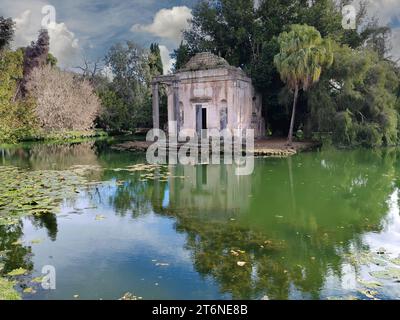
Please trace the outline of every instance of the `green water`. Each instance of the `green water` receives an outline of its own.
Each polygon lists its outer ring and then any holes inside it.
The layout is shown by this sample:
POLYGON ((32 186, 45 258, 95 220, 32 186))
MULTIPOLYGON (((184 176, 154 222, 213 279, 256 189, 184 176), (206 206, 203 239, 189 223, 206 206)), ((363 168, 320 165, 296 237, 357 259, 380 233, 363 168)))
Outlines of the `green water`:
MULTIPOLYGON (((28 271, 24 276, 11 278, 18 282, 17 290, 32 288, 35 293, 23 293, 23 299, 118 299, 128 292, 147 299, 260 299, 266 296, 270 299, 400 299, 400 236, 399 191, 400 154, 398 150, 369 151, 365 150, 345 151, 330 150, 301 154, 288 159, 256 159, 254 174, 249 176, 235 177, 233 165, 165 166, 152 171, 132 171, 132 165, 145 163, 144 156, 132 153, 112 151, 106 142, 86 142, 81 144, 48 146, 41 144, 0 150, 0 166, 4 169, 13 166, 25 174, 78 170, 87 181, 70 194, 61 195, 63 200, 52 205, 58 207, 57 214, 20 216, 17 224, 0 225, 0 275, 22 267, 28 271), (44 265, 54 266, 56 271, 56 290, 45 290, 38 284, 32 283, 33 278, 40 276, 44 265)), ((0 217, 8 213, 0 205, 0 217)))

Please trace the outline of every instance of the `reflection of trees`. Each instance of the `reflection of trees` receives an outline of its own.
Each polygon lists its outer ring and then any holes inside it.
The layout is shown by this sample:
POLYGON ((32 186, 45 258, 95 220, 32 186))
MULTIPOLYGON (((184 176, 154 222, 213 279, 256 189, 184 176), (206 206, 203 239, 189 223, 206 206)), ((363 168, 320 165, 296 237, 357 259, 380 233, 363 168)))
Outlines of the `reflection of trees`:
POLYGON ((18 147, 5 150, 1 150, 3 155, 2 161, 4 165, 9 164, 16 165, 22 167, 28 166, 35 170, 46 170, 51 169, 60 170, 67 169, 74 165, 97 165, 97 158, 95 148, 93 142, 83 142, 85 143, 67 144, 36 144, 28 145, 25 147, 18 147))
MULTIPOLYGON (((381 222, 388 210, 387 201, 394 188, 392 182, 395 177, 394 162, 396 158, 396 152, 384 151, 374 152, 361 150, 350 152, 328 152, 310 156, 306 154, 292 159, 292 173, 287 161, 268 159, 263 165, 257 166, 253 176, 261 178, 253 181, 251 207, 242 211, 237 217, 238 221, 231 221, 224 211, 220 216, 216 206, 212 207, 214 216, 200 214, 204 210, 209 213, 209 202, 205 203, 204 209, 199 201, 195 212, 186 208, 180 201, 187 200, 196 189, 174 187, 181 193, 177 196, 173 194, 174 188, 170 188, 170 205, 163 209, 161 205, 153 200, 153 208, 157 208, 159 213, 175 217, 177 230, 188 235, 187 247, 192 251, 194 263, 197 271, 204 276, 212 276, 219 284, 222 292, 231 294, 235 298, 257 298, 266 293, 272 298, 284 299, 290 297, 293 286, 308 298, 319 298, 321 290, 329 273, 336 274, 340 279, 342 271, 342 254, 363 246, 362 235, 368 231, 382 231, 381 222), (231 249, 246 251, 238 256, 232 255, 231 249), (237 267, 238 260, 248 262, 244 267, 237 267)), ((185 185, 184 181, 174 180, 175 184, 185 185)), ((238 187, 229 184, 222 187, 232 188, 238 187)))
POLYGON ((33 270, 33 265, 29 258, 32 252, 30 247, 23 246, 19 241, 23 234, 23 225, 21 221, 17 224, 13 225, 0 225, 0 263, 4 264, 3 271, 0 270, 0 274, 6 274, 17 268, 23 268, 27 270, 33 270))
MULTIPOLYGON (((156 186, 162 185, 165 187, 166 184, 158 181, 139 181, 142 172, 128 173, 124 171, 117 172, 111 170, 103 172, 102 180, 114 181, 115 185, 109 185, 107 184, 98 186, 88 194, 95 202, 100 203, 106 206, 111 205, 116 213, 122 216, 129 214, 133 217, 151 212, 152 210, 152 205, 149 199, 156 194, 156 186)), ((158 187, 158 190, 163 190, 163 187, 158 187)))
POLYGON ((56 241, 58 230, 57 217, 55 214, 49 213, 47 214, 34 215, 31 220, 33 225, 37 227, 38 228, 46 228, 48 236, 52 241, 56 241))

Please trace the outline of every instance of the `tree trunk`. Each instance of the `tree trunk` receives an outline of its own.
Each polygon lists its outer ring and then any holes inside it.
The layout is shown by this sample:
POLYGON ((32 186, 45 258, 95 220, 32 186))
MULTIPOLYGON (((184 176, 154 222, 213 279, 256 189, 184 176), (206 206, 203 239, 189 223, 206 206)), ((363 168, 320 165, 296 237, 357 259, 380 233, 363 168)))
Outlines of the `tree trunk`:
POLYGON ((297 104, 298 94, 299 91, 298 86, 296 86, 294 94, 294 99, 293 104, 292 115, 290 125, 289 133, 288 138, 288 143, 287 141, 288 146, 291 146, 292 144, 293 138, 293 134, 295 119, 296 108, 297 104))

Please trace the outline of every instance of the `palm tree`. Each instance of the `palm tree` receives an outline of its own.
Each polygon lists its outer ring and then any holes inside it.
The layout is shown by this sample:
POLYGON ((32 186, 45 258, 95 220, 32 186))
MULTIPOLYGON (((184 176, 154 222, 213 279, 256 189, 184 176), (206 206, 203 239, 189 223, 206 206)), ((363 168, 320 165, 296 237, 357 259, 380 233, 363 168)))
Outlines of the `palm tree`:
POLYGON ((321 36, 318 30, 313 27, 306 25, 292 25, 290 31, 281 33, 278 38, 278 42, 280 46, 280 53, 275 56, 274 63, 280 75, 282 80, 294 94, 294 99, 288 139, 288 145, 292 144, 296 108, 299 92, 302 88, 305 92, 314 84, 319 81, 323 67, 329 67, 333 62, 333 55, 329 41, 324 40, 321 36))

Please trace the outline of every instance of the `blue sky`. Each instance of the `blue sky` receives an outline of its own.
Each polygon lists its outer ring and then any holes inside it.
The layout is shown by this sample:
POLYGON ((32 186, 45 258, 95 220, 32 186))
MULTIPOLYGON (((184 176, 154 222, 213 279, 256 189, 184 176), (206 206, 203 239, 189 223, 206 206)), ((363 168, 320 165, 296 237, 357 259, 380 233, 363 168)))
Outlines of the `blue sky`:
POLYGON ((176 48, 181 39, 180 30, 187 25, 186 21, 191 15, 191 8, 196 4, 197 0, 67 0, 0 0, 0 15, 12 17, 17 23, 17 30, 14 43, 14 47, 26 45, 36 38, 37 32, 40 28, 43 17, 42 8, 47 5, 53 5, 56 11, 56 23, 50 31, 51 42, 51 50, 57 57, 63 67, 70 68, 80 64, 83 57, 93 60, 103 57, 111 45, 119 41, 132 40, 144 47, 148 47, 152 41, 161 44, 164 63, 169 64, 169 53, 176 48))
MULTIPOLYGON (((191 9, 199 0, 0 0, 0 15, 11 17, 17 22, 17 29, 14 43, 14 47, 25 46, 37 37, 37 32, 40 28, 43 17, 42 8, 47 5, 53 5, 56 11, 56 21, 49 30, 51 38, 51 50, 57 57, 62 67, 71 68, 82 64, 83 57, 93 60, 103 57, 111 45, 119 41, 132 40, 144 47, 148 47, 151 42, 158 42, 161 46, 163 61, 167 69, 172 64, 168 54, 176 48, 181 39, 180 29, 188 26, 186 21, 191 15, 191 9)), ((370 13, 380 19, 381 23, 390 25, 393 29, 393 54, 396 58, 400 58, 400 0, 371 0, 370 13)))

